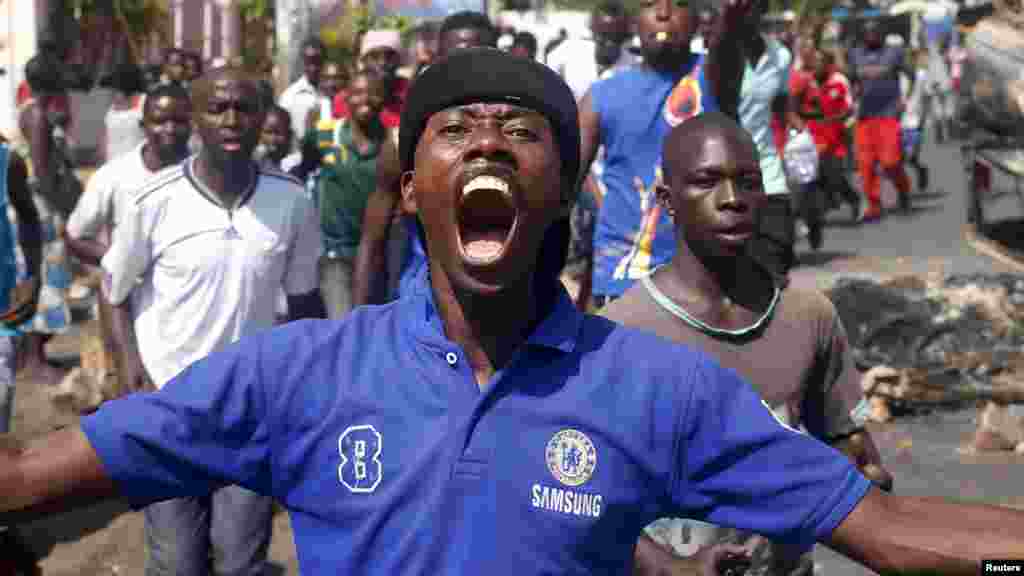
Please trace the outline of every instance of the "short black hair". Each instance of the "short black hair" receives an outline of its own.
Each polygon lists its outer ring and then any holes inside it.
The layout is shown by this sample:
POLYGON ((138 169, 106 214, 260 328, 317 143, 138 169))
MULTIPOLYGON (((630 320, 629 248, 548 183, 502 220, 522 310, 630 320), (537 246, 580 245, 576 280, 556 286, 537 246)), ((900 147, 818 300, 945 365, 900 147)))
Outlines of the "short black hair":
POLYGON ((29 59, 24 67, 25 79, 34 94, 60 92, 63 88, 62 76, 61 72, 63 68, 58 60, 48 53, 40 53, 29 59))
POLYGON ((414 37, 418 39, 433 39, 439 36, 440 23, 433 21, 427 21, 422 23, 413 30, 414 37))
POLYGON ((114 68, 106 84, 112 89, 124 95, 131 95, 141 93, 146 91, 146 83, 143 71, 140 67, 133 62, 122 62, 114 68))
POLYGON ((607 16, 617 18, 625 18, 628 14, 624 4, 619 0, 603 0, 594 7, 592 13, 596 15, 607 16))
POLYGON ((497 36, 495 28, 487 15, 476 11, 467 10, 454 13, 445 18, 441 25, 439 32, 439 37, 442 37, 452 31, 469 29, 479 31, 483 35, 487 37, 483 39, 487 46, 495 47, 497 40, 497 36))
POLYGON ((171 56, 180 56, 183 60, 189 58, 189 52, 183 48, 177 47, 170 47, 165 50, 164 55, 163 63, 166 64, 168 60, 170 60, 171 56))
POLYGON ((749 133, 733 118, 719 111, 711 111, 689 118, 670 130, 663 140, 662 151, 662 169, 663 183, 671 188, 674 183, 673 159, 681 147, 685 152, 685 146, 693 146, 694 142, 710 135, 734 135, 748 142, 756 153, 757 147, 749 133))
POLYGON ((525 31, 515 33, 513 41, 513 47, 519 46, 525 49, 531 57, 535 57, 538 49, 538 42, 536 38, 532 33, 525 31))
POLYGON ((159 84, 149 91, 146 95, 143 107, 143 118, 147 117, 151 112, 152 106, 161 98, 165 97, 182 100, 187 103, 192 102, 188 92, 180 83, 172 82, 166 82, 159 84))
POLYGON ((196 65, 196 72, 201 75, 203 71, 205 62, 202 54, 196 51, 187 51, 185 55, 186 59, 193 61, 196 65))
POLYGON ((326 53, 326 48, 324 42, 317 36, 308 36, 303 42, 300 49, 304 55, 306 48, 313 48, 317 50, 322 54, 326 53))

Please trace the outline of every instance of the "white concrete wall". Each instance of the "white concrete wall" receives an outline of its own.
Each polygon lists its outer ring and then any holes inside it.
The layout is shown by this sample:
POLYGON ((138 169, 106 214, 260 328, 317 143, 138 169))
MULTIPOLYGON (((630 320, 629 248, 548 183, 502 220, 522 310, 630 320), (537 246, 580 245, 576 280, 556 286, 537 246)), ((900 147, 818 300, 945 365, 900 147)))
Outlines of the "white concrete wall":
POLYGON ((0 132, 9 138, 17 133, 16 108, 15 98, 18 86, 24 78, 24 64, 36 53, 36 7, 34 2, 23 0, 0 0, 0 41, 3 45, 0 49, 0 66, 6 69, 7 75, 0 78, 0 132))
POLYGON ((589 33, 588 21, 590 16, 587 12, 575 11, 550 11, 546 12, 530 11, 523 12, 501 11, 494 20, 499 26, 510 26, 518 30, 530 31, 538 39, 538 59, 543 59, 543 52, 547 43, 558 35, 559 29, 565 28, 570 38, 586 37, 589 33))

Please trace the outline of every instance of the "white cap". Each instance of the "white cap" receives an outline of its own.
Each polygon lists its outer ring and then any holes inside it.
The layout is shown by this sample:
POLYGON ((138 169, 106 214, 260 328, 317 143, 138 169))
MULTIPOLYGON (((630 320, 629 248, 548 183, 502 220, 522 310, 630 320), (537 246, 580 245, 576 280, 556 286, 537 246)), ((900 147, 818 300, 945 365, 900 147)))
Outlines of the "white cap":
POLYGON ((374 50, 385 48, 400 52, 402 48, 401 36, 399 30, 383 29, 367 31, 363 38, 360 57, 374 50))

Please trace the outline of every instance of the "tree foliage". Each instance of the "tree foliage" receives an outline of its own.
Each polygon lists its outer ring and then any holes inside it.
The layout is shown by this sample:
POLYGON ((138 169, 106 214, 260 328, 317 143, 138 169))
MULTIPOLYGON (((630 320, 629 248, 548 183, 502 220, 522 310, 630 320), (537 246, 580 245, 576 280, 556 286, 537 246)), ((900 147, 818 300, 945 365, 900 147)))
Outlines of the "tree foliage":
MULTIPOLYGON (((834 0, 769 0, 770 12, 781 12, 785 10, 793 10, 798 16, 826 14, 838 3, 834 0)), ((547 0, 554 7, 565 10, 584 11, 589 11, 599 4, 601 0, 547 0)), ((642 0, 623 0, 627 10, 633 13, 639 10, 642 0)), ((689 0, 689 3, 699 6, 708 4, 717 5, 721 0, 689 0)), ((532 4, 536 7, 537 0, 532 0, 532 4)))
POLYGON ((376 16, 368 6, 364 5, 347 11, 332 22, 320 28, 320 36, 326 46, 329 58, 338 62, 353 62, 358 52, 358 43, 363 34, 372 29, 397 29, 406 40, 415 26, 416 22, 413 18, 402 15, 388 15, 376 16))
POLYGON ((88 26, 91 19, 97 16, 111 16, 116 23, 118 32, 126 35, 132 59, 137 60, 141 59, 141 47, 145 40, 155 34, 167 42, 167 27, 169 19, 169 8, 167 0, 65 0, 57 4, 71 13, 79 26, 88 26))

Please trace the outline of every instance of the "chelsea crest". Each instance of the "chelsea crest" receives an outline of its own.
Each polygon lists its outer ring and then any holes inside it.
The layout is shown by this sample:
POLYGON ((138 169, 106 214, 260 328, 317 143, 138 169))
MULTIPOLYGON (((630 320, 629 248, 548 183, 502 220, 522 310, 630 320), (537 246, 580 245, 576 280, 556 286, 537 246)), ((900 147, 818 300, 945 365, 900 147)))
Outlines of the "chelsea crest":
POLYGON ((563 484, 569 486, 579 486, 587 482, 592 476, 596 466, 596 452, 594 444, 584 433, 573 429, 565 429, 555 434, 548 443, 546 449, 546 460, 548 468, 556 479, 563 484))

